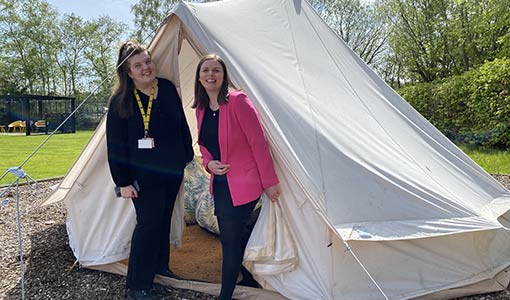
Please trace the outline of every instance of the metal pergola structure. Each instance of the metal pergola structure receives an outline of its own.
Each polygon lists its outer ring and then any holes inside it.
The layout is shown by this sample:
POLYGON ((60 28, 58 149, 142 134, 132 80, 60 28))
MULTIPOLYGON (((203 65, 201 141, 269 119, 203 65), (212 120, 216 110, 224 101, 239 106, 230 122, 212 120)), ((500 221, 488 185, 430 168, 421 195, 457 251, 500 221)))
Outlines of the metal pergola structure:
MULTIPOLYGON (((31 131, 32 117, 36 117, 36 120, 45 120, 48 124, 48 113, 43 113, 45 104, 51 103, 53 101, 66 101, 66 111, 61 114, 60 121, 64 120, 69 114, 75 110, 75 97, 53 96, 49 96, 25 94, 20 94, 18 95, 0 95, 0 102, 6 103, 6 116, 4 116, 4 120, 8 124, 17 120, 25 121, 26 127, 26 135, 30 135, 31 131), (32 107, 35 101, 37 104, 37 111, 36 115, 32 116, 32 107), (18 116, 15 114, 14 107, 16 105, 20 105, 20 111, 18 116)), ((70 131, 74 133, 76 130, 76 118, 74 114, 69 120, 70 124, 70 131)), ((46 133, 48 127, 46 125, 46 133)), ((61 132, 64 132, 63 128, 61 132)))

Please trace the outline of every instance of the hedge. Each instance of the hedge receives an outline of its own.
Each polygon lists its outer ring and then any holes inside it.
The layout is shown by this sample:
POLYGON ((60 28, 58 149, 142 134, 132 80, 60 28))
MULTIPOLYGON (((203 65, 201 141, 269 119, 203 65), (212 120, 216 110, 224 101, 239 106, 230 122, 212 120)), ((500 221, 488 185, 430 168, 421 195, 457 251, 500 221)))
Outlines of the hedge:
POLYGON ((435 126, 447 136, 455 142, 494 148, 510 148, 510 59, 505 58, 487 62, 477 68, 456 76, 429 83, 422 83, 407 85, 399 89, 398 93, 435 126))

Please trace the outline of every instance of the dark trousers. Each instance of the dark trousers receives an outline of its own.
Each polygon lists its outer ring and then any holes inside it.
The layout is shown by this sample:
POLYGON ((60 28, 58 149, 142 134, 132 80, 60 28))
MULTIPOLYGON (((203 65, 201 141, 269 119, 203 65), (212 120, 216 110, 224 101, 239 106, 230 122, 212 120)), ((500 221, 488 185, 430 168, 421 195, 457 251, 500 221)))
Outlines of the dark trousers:
POLYGON ((162 269, 168 269, 169 263, 170 239, 170 231, 171 217, 176 197, 180 187, 183 177, 182 173, 178 175, 169 176, 167 181, 163 184, 151 187, 142 187, 138 194, 138 198, 132 200, 135 208, 137 223, 132 236, 127 278, 126 288, 136 290, 146 290, 151 289, 155 274, 162 269))
MULTIPOLYGON (((230 300, 234 291, 239 273, 240 271, 243 276, 243 281, 255 281, 247 269, 242 266, 242 261, 245 249, 255 222, 251 223, 250 218, 243 218, 243 219, 224 216, 218 216, 218 224, 220 232, 220 239, 222 246, 222 284, 219 299, 222 300, 230 300)), ((257 201, 247 204, 251 206, 252 211, 257 201)))

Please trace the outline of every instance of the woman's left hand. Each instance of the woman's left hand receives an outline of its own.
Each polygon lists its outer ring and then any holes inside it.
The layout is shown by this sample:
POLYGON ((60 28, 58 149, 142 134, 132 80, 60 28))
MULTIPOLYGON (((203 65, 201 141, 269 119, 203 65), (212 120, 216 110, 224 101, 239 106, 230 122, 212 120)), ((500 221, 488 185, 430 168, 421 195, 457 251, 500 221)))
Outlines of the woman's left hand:
POLYGON ((230 164, 224 164, 217 160, 212 160, 208 163, 207 167, 213 174, 218 175, 224 175, 228 172, 230 168, 230 164))
POLYGON ((279 184, 275 184, 277 185, 274 185, 265 189, 265 192, 266 194, 272 202, 276 202, 278 199, 280 195, 280 191, 279 184))

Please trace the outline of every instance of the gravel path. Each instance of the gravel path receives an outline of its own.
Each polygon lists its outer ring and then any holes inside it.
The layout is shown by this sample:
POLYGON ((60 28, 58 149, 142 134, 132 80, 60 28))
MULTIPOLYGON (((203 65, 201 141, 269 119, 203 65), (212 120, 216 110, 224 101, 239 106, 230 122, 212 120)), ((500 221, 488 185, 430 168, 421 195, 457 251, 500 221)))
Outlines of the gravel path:
MULTIPOLYGON (((26 267, 25 282, 26 299, 35 299, 39 300, 48 299, 85 299, 89 300, 110 299, 124 299, 124 277, 117 275, 85 269, 73 266, 75 259, 68 245, 65 224, 65 217, 66 213, 63 203, 56 204, 41 208, 36 207, 38 203, 46 198, 51 192, 51 187, 57 181, 41 182, 39 190, 32 190, 25 186, 20 186, 20 207, 23 230, 23 249, 26 267)), ((19 246, 18 244, 15 189, 11 189, 10 194, 0 200, 0 299, 21 299, 19 246)), ((211 300, 217 297, 191 291, 167 288, 156 285, 155 292, 163 299, 211 300)), ((510 300, 510 292, 506 290, 502 292, 463 298, 458 300, 510 300)), ((510 175, 494 175, 495 178, 510 189, 510 175)))

